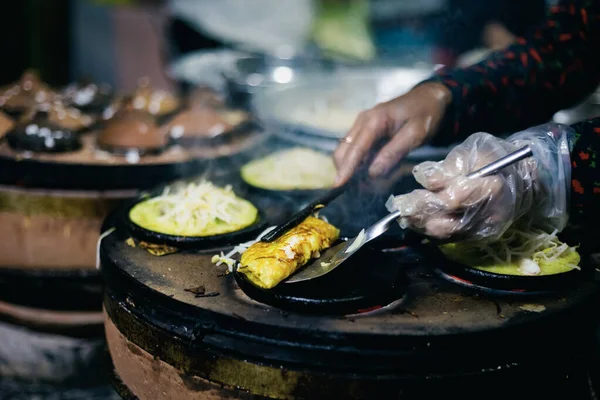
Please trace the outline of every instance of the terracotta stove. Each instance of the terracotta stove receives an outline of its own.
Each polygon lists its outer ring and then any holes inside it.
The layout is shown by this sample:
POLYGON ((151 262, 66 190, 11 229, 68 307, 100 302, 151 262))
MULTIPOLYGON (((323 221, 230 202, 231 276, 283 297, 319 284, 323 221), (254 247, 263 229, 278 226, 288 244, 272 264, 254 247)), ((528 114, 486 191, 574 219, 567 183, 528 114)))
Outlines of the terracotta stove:
POLYGON ((107 338, 115 369, 117 387, 125 398, 154 399, 222 399, 226 398, 327 399, 533 398, 591 398, 588 376, 595 340, 597 284, 584 279, 557 289, 525 294, 481 288, 451 277, 427 249, 382 240, 378 245, 386 260, 384 265, 374 260, 370 268, 396 268, 406 285, 387 303, 363 308, 351 313, 316 313, 272 307, 248 297, 232 276, 209 262, 217 248, 200 252, 188 251, 157 257, 125 243, 129 233, 118 229, 102 241, 101 252, 102 267, 107 284, 104 300, 107 338))

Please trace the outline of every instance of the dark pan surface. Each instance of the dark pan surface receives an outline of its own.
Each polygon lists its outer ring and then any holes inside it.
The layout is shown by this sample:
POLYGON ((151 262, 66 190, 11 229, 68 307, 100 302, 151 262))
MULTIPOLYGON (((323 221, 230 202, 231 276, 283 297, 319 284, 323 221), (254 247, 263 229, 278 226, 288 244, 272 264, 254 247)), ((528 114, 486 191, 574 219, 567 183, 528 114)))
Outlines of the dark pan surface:
POLYGON ((531 276, 524 276, 500 274, 485 271, 451 260, 445 256, 438 246, 432 243, 423 243, 423 236, 409 230, 402 231, 404 245, 420 248, 427 254, 433 264, 438 266, 436 270, 457 283, 464 285, 508 292, 517 294, 522 293, 556 291, 580 282, 586 277, 586 271, 574 270, 567 272, 553 275, 531 276))
MULTIPOLYGON (((261 289, 254 285, 243 275, 235 272, 236 281, 242 290, 250 297, 255 300, 281 309, 303 313, 322 314, 350 314, 385 306, 403 296, 408 281, 400 264, 395 263, 391 257, 371 247, 366 246, 342 265, 330 273, 313 280, 291 284, 281 283, 273 289, 261 289)), ((305 268, 326 258, 336 251, 337 245, 322 253, 322 257, 308 264, 305 268)))
POLYGON ((518 276, 492 273, 474 268, 445 259, 441 271, 467 283, 487 288, 517 292, 546 291, 557 290, 581 281, 584 273, 578 270, 574 270, 567 272, 553 275, 533 276, 518 276))

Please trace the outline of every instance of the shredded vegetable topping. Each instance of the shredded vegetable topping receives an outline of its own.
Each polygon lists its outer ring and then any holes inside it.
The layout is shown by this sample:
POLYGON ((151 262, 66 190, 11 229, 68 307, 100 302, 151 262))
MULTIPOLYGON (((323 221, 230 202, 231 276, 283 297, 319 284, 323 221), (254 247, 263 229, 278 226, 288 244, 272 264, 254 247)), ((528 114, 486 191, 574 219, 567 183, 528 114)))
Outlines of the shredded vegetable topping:
POLYGON ((504 234, 500 240, 491 243, 475 242, 450 244, 441 246, 444 253, 461 262, 469 264, 477 268, 489 270, 512 266, 516 266, 515 274, 526 275, 540 275, 556 273, 580 268, 578 265, 580 258, 575 246, 571 246, 560 241, 556 231, 549 233, 539 230, 531 230, 527 231, 512 227, 504 234))
MULTIPOLYGON (((575 250, 575 247, 571 247, 567 244, 562 242, 558 239, 556 230, 549 234, 542 231, 531 231, 527 232, 515 228, 507 232, 499 241, 489 244, 474 244, 474 246, 485 252, 490 258, 499 263, 511 263, 516 260, 524 258, 530 258, 536 261, 543 260, 548 261, 552 261, 556 260, 566 252, 575 250)), ((570 265, 574 268, 580 268, 576 265, 570 265)))
POLYGON ((145 228, 159 231, 163 233, 185 236, 205 236, 230 232, 241 229, 252 224, 256 220, 258 212, 254 206, 249 202, 236 196, 231 186, 219 187, 208 181, 202 181, 197 183, 190 183, 185 187, 174 191, 169 187, 165 188, 162 194, 137 205, 131 210, 130 215, 132 221, 145 228))
POLYGON ((275 226, 271 226, 265 230, 254 240, 247 242, 239 244, 226 254, 222 252, 218 255, 214 255, 211 260, 213 264, 214 262, 218 266, 225 264, 227 265, 229 272, 233 272, 234 267, 237 261, 231 257, 243 254, 248 248, 262 239, 265 235, 277 227, 275 226))

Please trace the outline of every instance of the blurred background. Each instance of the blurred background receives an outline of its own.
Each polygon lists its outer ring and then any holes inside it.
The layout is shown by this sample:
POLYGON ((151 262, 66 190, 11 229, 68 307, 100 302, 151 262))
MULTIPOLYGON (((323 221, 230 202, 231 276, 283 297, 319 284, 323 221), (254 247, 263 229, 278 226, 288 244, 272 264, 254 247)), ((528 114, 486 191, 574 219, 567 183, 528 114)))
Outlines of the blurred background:
POLYGON ((376 63, 382 60, 414 60, 450 64, 469 51, 501 47, 510 41, 512 35, 520 35, 544 17, 547 1, 543 0, 520 2, 513 0, 492 0, 484 3, 474 0, 251 0, 226 0, 217 2, 206 0, 135 1, 131 0, 61 0, 57 1, 26 0, 5 5, 6 20, 2 27, 5 39, 1 44, 5 60, 1 68, 3 82, 15 81, 25 68, 36 68, 50 84, 60 85, 84 77, 90 77, 126 90, 136 84, 138 76, 147 75, 157 84, 164 85, 164 67, 181 56, 195 51, 219 48, 230 48, 285 57, 310 54, 325 54, 331 58, 348 62, 365 62, 376 63))

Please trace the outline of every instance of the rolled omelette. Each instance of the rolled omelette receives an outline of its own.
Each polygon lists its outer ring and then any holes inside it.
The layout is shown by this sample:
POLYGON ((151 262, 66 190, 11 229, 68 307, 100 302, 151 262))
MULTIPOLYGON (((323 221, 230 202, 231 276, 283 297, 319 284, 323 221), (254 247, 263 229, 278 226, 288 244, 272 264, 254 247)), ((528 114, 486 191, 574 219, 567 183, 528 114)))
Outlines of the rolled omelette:
POLYGON ((330 247, 339 237, 339 229, 321 219, 313 217, 309 217, 300 224, 270 243, 258 242, 249 247, 242 255, 237 271, 245 275, 252 283, 261 288, 270 289, 276 286, 314 258, 318 258, 321 251, 330 247))

